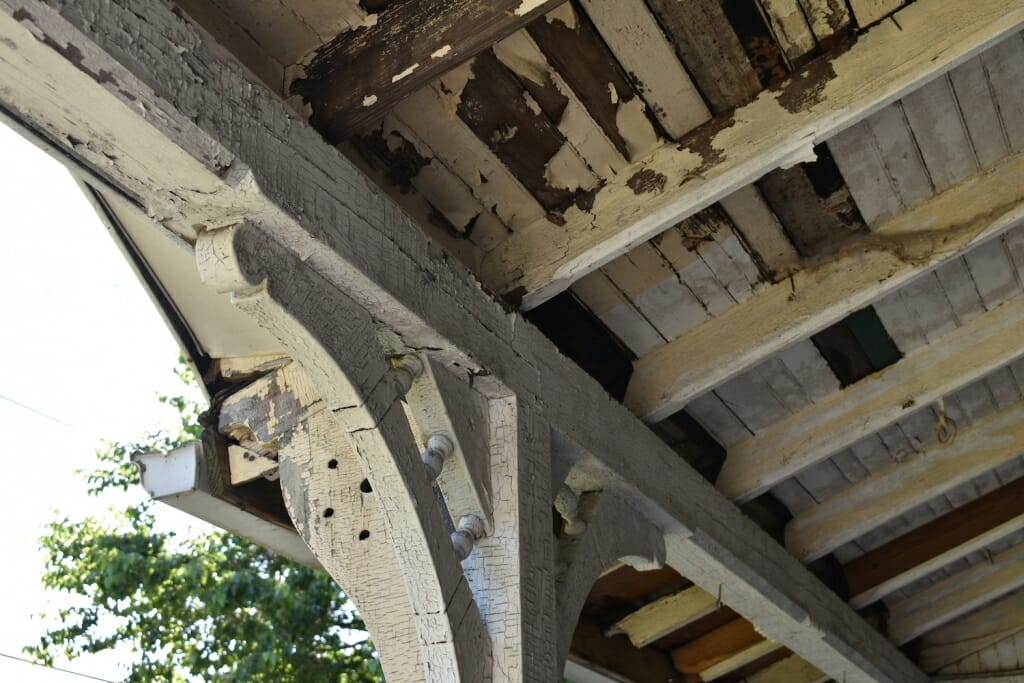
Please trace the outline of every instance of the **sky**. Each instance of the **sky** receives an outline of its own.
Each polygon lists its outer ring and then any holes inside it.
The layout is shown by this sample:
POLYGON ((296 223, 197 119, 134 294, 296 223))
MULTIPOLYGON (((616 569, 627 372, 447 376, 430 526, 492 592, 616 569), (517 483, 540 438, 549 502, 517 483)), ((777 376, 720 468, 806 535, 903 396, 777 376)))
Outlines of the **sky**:
MULTIPOLYGON (((0 437, 4 449, 0 501, 0 577, 4 598, 0 614, 0 654, 21 656, 21 647, 36 642, 48 622, 34 615, 68 603, 66 597, 42 590, 43 557, 36 544, 45 524, 61 516, 76 518, 102 513, 111 505, 124 505, 125 499, 88 497, 77 469, 90 468, 100 439, 127 440, 161 426, 174 427, 175 413, 155 399, 158 393, 180 393, 181 385, 172 372, 179 352, 176 343, 122 255, 67 170, 29 142, 0 123, 0 305, 0 437)), ((86 679, 0 658, 0 681, 53 683, 86 679)), ((123 657, 116 654, 59 662, 60 666, 102 678, 118 680, 124 676, 123 657)), ((161 522, 179 528, 189 523, 179 512, 160 506, 161 522)), ((141 500, 145 493, 139 489, 129 497, 141 500)))

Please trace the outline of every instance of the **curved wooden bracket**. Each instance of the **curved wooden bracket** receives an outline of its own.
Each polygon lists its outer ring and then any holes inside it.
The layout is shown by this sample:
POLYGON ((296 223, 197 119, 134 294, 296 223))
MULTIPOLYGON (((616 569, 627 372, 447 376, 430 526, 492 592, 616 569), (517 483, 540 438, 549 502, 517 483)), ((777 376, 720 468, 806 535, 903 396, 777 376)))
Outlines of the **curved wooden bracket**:
MULTIPOLYGON (((244 223, 200 235, 196 248, 197 263, 203 280, 218 290, 231 292, 233 302, 279 339, 285 350, 300 364, 350 444, 377 495, 387 531, 401 568, 420 641, 425 681, 478 683, 491 680, 491 643, 454 551, 433 489, 425 473, 410 427, 398 401, 408 384, 405 371, 395 371, 384 355, 369 313, 250 223, 244 223)), ((282 486, 293 491, 321 484, 321 476, 307 467, 282 468, 282 486)), ((317 524, 325 524, 344 503, 332 497, 333 488, 323 488, 312 501, 317 505, 317 524)), ((306 534, 318 543, 310 547, 325 566, 337 549, 330 545, 331 535, 306 534)), ((306 506, 294 505, 294 511, 301 514, 306 506)))

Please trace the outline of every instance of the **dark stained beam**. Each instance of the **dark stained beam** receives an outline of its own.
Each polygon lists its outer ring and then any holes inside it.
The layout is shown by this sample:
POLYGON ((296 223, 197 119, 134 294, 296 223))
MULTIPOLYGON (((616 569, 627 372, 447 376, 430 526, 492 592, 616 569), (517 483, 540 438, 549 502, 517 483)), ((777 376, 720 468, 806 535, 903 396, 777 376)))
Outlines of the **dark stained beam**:
POLYGON ((387 4, 377 12, 375 25, 340 34, 318 51, 307 68, 305 77, 291 83, 291 93, 301 95, 313 107, 312 122, 331 142, 337 142, 379 118, 405 96, 521 28, 534 19, 562 4, 563 0, 401 0, 387 4))
POLYGON ((998 489, 915 529, 859 557, 845 565, 845 572, 852 597, 851 604, 858 608, 865 606, 925 575, 971 552, 982 548, 1017 529, 1024 527, 1024 477, 998 489))
POLYGON ((739 618, 702 636, 672 651, 673 662, 678 671, 685 674, 697 674, 727 660, 750 647, 766 639, 758 633, 750 622, 739 618))

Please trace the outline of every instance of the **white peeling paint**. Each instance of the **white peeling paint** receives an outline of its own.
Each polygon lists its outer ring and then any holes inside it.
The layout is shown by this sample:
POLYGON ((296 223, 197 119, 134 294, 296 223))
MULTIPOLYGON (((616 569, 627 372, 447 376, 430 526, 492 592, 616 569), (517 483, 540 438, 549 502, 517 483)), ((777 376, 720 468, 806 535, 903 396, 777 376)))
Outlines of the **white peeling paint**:
POLYGON ((432 53, 431 56, 432 59, 439 59, 444 57, 450 53, 453 47, 449 44, 442 47, 432 53))
POLYGON ((610 96, 610 100, 612 104, 617 104, 619 101, 619 96, 617 90, 612 82, 608 82, 607 86, 609 91, 610 96))
POLYGON ((521 30, 494 45, 493 49, 496 57, 507 67, 518 75, 542 86, 548 81, 550 72, 547 62, 526 32, 521 30))
POLYGON ((523 16, 544 4, 545 0, 522 0, 520 6, 515 11, 516 16, 523 16))
POLYGON ((634 96, 631 100, 620 103, 616 113, 616 125, 620 134, 626 143, 631 160, 642 157, 658 145, 658 137, 650 121, 645 114, 645 105, 642 99, 634 96))
POLYGON ((546 20, 550 23, 557 21, 562 22, 568 29, 575 30, 579 22, 571 2, 566 2, 550 12, 546 14, 546 20))
POLYGON ((399 73, 392 76, 391 82, 395 83, 409 76, 419 67, 419 63, 415 63, 403 71, 399 73))
POLYGON ((518 129, 515 125, 502 130, 496 130, 492 135, 492 143, 496 144, 510 140, 517 134, 518 129))
POLYGON ((597 184, 597 179, 587 166, 583 162, 572 145, 566 142, 548 162, 545 171, 545 178, 552 187, 566 189, 572 191, 579 189, 588 190, 593 188, 597 184))
POLYGON ((536 115, 539 116, 542 114, 542 110, 539 104, 532 96, 529 92, 523 90, 523 97, 527 107, 536 115))
POLYGON ((368 107, 374 105, 378 100, 377 95, 368 95, 363 98, 362 103, 362 107, 368 107))

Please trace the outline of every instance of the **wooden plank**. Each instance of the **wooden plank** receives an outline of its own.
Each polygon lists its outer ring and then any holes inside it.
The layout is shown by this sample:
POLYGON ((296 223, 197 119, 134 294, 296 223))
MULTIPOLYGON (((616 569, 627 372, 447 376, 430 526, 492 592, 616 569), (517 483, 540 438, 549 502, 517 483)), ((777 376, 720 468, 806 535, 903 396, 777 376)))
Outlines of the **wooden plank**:
POLYGON ((698 587, 694 586, 682 591, 660 598, 619 620, 609 631, 612 636, 623 632, 635 647, 641 648, 678 629, 686 626, 718 610, 717 598, 698 587))
POLYGON ((709 105, 712 112, 716 114, 726 111, 752 99, 762 87, 737 35, 728 20, 718 0, 692 0, 688 2, 673 0, 649 0, 648 4, 670 39, 709 105))
POLYGON ((786 649, 768 640, 762 640, 737 652, 730 657, 704 670, 700 674, 701 681, 711 682, 735 672, 766 657, 786 649))
POLYGON ((786 547, 805 562, 813 561, 840 546, 978 476, 1018 457, 1024 440, 1024 404, 1018 404, 961 432, 953 443, 946 446, 936 444, 881 473, 877 474, 799 514, 786 526, 786 547))
POLYGON ((673 664, 681 673, 698 674, 732 657, 737 653, 742 651, 765 640, 764 636, 757 632, 753 625, 745 619, 737 619, 672 651, 673 664))
POLYGON ((902 105, 933 183, 938 190, 943 190, 966 177, 978 168, 976 159, 962 119, 957 101, 954 96, 950 80, 946 74, 930 82, 903 98, 902 105))
POLYGON ((1008 37, 982 57, 1002 122, 1002 129, 1008 140, 1011 150, 1018 151, 1024 149, 1024 96, 1021 92, 1020 84, 1024 78, 1024 35, 1018 33, 1008 37))
POLYGON ((849 0, 854 16, 859 27, 863 28, 875 23, 896 10, 903 4, 903 0, 849 0))
POLYGON ((404 97, 503 39, 560 4, 563 0, 539 0, 531 3, 518 0, 458 0, 454 3, 431 0, 423 3, 392 3, 383 7, 359 30, 343 32, 318 50, 305 67, 304 76, 291 84, 291 92, 302 96, 312 107, 312 122, 328 139, 336 142, 379 118, 404 97))
POLYGON ((622 68, 585 13, 578 12, 573 3, 567 2, 541 20, 533 22, 526 28, 547 58, 621 154, 631 160, 647 154, 658 142, 657 134, 642 99, 634 90, 622 68))
POLYGON ((794 274, 790 280, 765 289, 762 293, 638 360, 625 403, 646 420, 655 421, 676 411, 692 398, 782 349, 840 320, 847 311, 858 309, 911 281, 914 277, 956 255, 960 251, 1012 227, 1024 214, 1024 189, 1018 181, 1024 171, 1024 158, 1012 157, 890 221, 861 241, 854 241, 832 259, 794 274), (932 236, 937 231, 950 235, 940 251, 933 250, 931 240, 918 241, 923 224, 932 236), (898 245, 899 256, 884 245, 898 245), (907 261, 908 247, 915 255, 912 263, 907 261))
POLYGON ((634 354, 641 355, 666 341, 654 327, 636 308, 632 303, 602 270, 591 274, 575 283, 572 290, 580 299, 634 354))
MULTIPOLYGON (((358 353, 378 345, 377 330, 396 353, 416 348, 472 377, 477 391, 501 397, 513 393, 542 412, 563 448, 600 465, 586 471, 596 489, 617 489, 637 509, 657 520, 666 539, 666 560, 706 589, 724 584, 728 603, 756 620, 763 633, 847 683, 925 680, 913 665, 733 505, 719 495, 671 449, 574 364, 567 362, 540 332, 494 300, 469 273, 428 240, 417 225, 306 124, 292 116, 276 95, 254 84, 246 68, 202 39, 202 30, 160 0, 78 0, 73 6, 54 0, 4 0, 0 21, 0 89, 5 109, 58 148, 80 169, 86 169, 162 219, 160 229, 195 235, 195 225, 232 225, 249 210, 260 222, 216 231, 237 240, 223 252, 240 270, 208 272, 219 286, 252 287, 270 272, 273 288, 282 287, 314 309, 290 307, 306 328, 282 318, 280 332, 300 334, 317 328, 334 353, 358 353), (351 330, 338 322, 354 314, 360 327, 373 341, 341 348, 351 330), (82 54, 90 68, 83 70, 65 55, 82 54)), ((412 515, 431 509, 418 455, 404 446, 396 459, 377 443, 372 467, 388 473, 401 463, 424 502, 412 515)), ((447 610, 422 599, 434 576, 454 579, 459 569, 445 562, 441 572, 416 574, 417 614, 434 619, 447 610)), ((380 387, 366 406, 379 409, 396 388, 391 381, 360 374, 360 387, 380 387)), ((338 381, 317 384, 337 408, 349 406, 338 381)), ((444 536, 430 516, 398 532, 444 536)), ((476 653, 466 663, 477 666, 485 640, 444 642, 476 653)), ((378 432, 365 422, 351 436, 361 447, 378 432)), ((446 543, 423 548, 422 561, 441 560, 446 543)), ((401 417, 389 412, 382 429, 397 435, 401 417)), ((296 360, 326 374, 328 358, 296 360)), ((260 300, 268 291, 257 289, 235 300, 260 300)), ((457 629, 470 628, 467 598, 460 606, 465 617, 457 629)), ((410 554, 419 543, 395 543, 410 554)))
POLYGON ((1024 611, 1024 593, 1018 593, 985 607, 927 634, 923 638, 920 659, 921 667, 929 673, 933 673, 968 656, 1017 633, 1024 632, 1024 622, 1019 618, 1024 611))
POLYGON ((779 422, 764 432, 730 449, 716 485, 728 497, 741 501, 749 500, 789 477, 927 405, 963 387, 1021 355, 1016 326, 1017 316, 1024 315, 1024 300, 1015 300, 945 335, 941 342, 919 348, 895 364, 856 383, 779 422), (936 367, 947 368, 943 373, 933 372, 936 367))
POLYGON ((851 593, 851 604, 859 609, 868 605, 921 577, 1019 530, 1024 527, 1024 478, 1018 480, 918 528, 858 558, 844 567, 851 593))
POLYGON ((777 217, 768 205, 755 185, 749 185, 737 190, 721 200, 720 205, 732 221, 738 233, 742 235, 744 241, 754 253, 754 257, 764 264, 764 269, 773 281, 781 280, 799 268, 800 257, 782 227, 777 217))
POLYGON ((847 4, 840 0, 800 0, 801 6, 813 33, 822 51, 826 52, 834 46, 839 36, 849 31, 851 19, 847 4))
POLYGON ((1024 18, 1024 10, 1016 0, 927 0, 913 3, 900 11, 900 27, 886 21, 864 33, 852 48, 831 58, 820 59, 808 72, 796 75, 776 90, 762 93, 752 102, 698 129, 679 146, 666 146, 629 167, 597 191, 590 209, 567 212, 563 228, 553 232, 545 221, 518 231, 491 253, 484 265, 483 278, 496 292, 523 294, 523 306, 529 309, 563 290, 579 277, 774 169, 808 158, 814 146, 1020 28, 1024 18))
POLYGON ((889 636, 894 643, 901 645, 994 601, 1024 585, 1024 545, 1019 544, 990 557, 989 561, 978 564, 965 571, 957 573, 920 591, 890 607, 889 636))
POLYGON ((950 80, 978 161, 983 166, 991 164, 1011 152, 992 93, 985 66, 980 56, 968 61, 950 72, 950 80))
POLYGON ((749 683, 824 683, 828 678, 825 674, 797 656, 793 655, 760 672, 754 674, 747 679, 749 683))
MULTIPOLYGON (((869 120, 858 123, 832 137, 828 142, 829 149, 860 211, 862 217, 868 226, 874 226, 898 214, 904 207, 887 166, 869 120)), ((894 104, 882 111, 899 106, 894 104)))
POLYGON ((580 0, 581 5, 637 89, 651 107, 655 116, 669 136, 678 139, 710 118, 710 113, 702 98, 643 0, 580 0))
POLYGON ((782 48, 785 56, 791 68, 797 68, 807 60, 803 58, 817 48, 816 40, 799 1, 795 0, 760 0, 760 4, 767 19, 771 30, 776 40, 782 48))

